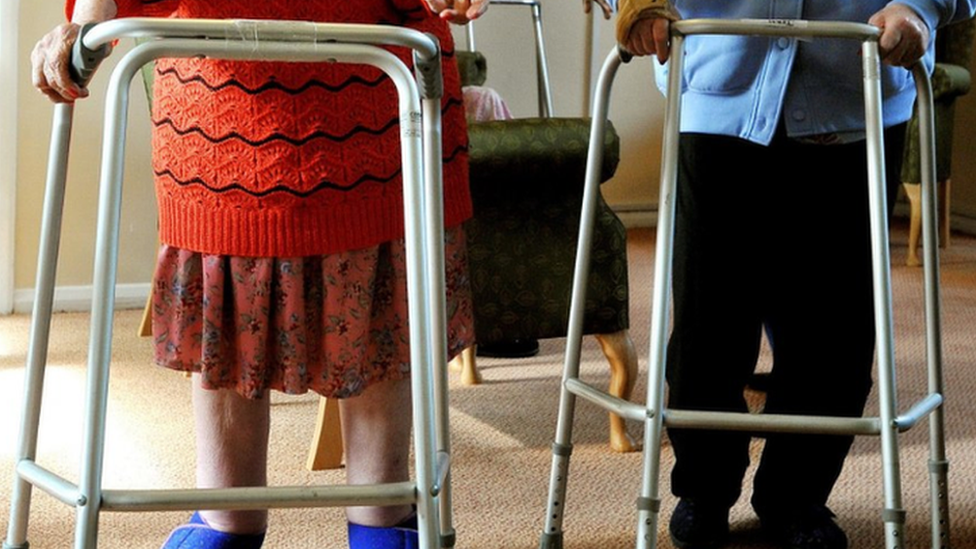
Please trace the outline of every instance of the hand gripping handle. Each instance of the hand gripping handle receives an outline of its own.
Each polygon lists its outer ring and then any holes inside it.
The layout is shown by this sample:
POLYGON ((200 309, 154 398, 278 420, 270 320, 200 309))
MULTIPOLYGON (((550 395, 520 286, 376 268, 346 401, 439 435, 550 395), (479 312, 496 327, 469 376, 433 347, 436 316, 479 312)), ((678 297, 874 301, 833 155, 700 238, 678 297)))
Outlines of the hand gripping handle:
POLYGON ((69 65, 69 73, 71 77, 76 83, 82 87, 86 87, 100 63, 110 54, 111 50, 110 44, 103 44, 98 49, 92 50, 85 46, 84 41, 85 36, 97 23, 85 23, 81 28, 79 35, 72 48, 71 61, 69 65))

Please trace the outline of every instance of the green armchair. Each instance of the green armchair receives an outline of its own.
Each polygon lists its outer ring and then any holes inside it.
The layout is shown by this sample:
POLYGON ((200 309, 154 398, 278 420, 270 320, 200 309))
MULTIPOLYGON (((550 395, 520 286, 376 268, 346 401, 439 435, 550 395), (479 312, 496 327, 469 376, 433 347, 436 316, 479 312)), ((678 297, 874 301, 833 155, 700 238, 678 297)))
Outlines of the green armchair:
MULTIPOLYGON (((470 172, 474 217, 465 224, 474 304, 476 341, 483 344, 518 340, 566 337, 590 129, 589 119, 548 117, 469 123, 470 172)), ((629 301, 625 227, 601 197, 598 202, 584 320, 584 334, 595 335, 611 367, 610 392, 623 399, 630 398, 639 363, 629 333, 629 301)), ((481 85, 485 80, 486 63, 480 53, 457 52, 464 85, 481 85)), ((606 131, 601 183, 612 178, 619 160, 619 139, 611 124, 606 131)), ((475 349, 467 349, 451 366, 462 373, 462 383, 475 384, 481 381, 475 361, 475 349)), ((621 418, 611 415, 610 442, 612 449, 623 452, 635 449, 621 418)))
MULTIPOLYGON (((936 177, 938 188, 939 222, 939 239, 941 248, 947 246, 949 242, 950 188, 951 164, 955 102, 957 98, 969 92, 971 85, 970 63, 972 58, 974 34, 976 30, 976 20, 971 19, 950 25, 938 31, 936 41, 936 63, 932 77, 935 123, 936 151, 936 177)), ((909 124, 901 177, 910 206, 910 223, 907 265, 916 266, 921 263, 917 253, 921 222, 920 170, 918 128, 917 117, 913 117, 909 124)))

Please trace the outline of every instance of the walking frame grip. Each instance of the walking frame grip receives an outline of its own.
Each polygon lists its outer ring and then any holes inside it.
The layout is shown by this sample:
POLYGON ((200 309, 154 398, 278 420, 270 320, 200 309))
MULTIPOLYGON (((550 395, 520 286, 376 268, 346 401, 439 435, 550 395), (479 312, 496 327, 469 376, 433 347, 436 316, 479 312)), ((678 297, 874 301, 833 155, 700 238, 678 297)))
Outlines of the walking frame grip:
MULTIPOLYGON (((672 42, 664 130, 658 224, 653 286, 647 399, 644 405, 623 401, 578 379, 582 318, 588 271, 592 226, 602 160, 598 147, 589 153, 564 372, 550 479, 550 491, 540 549, 562 549, 563 523, 572 442, 572 426, 576 395, 624 417, 644 423, 643 479, 638 503, 637 549, 653 549, 657 544, 661 439, 665 426, 698 429, 717 429, 758 432, 880 435, 885 498, 883 513, 887 549, 902 548, 905 513, 902 507, 897 434, 913 427, 922 417, 929 417, 932 548, 949 547, 948 490, 944 435, 941 330, 936 213, 934 116, 929 76, 921 62, 912 67, 917 89, 920 124, 923 207, 924 285, 928 394, 897 416, 890 263, 885 185, 880 58, 877 47, 881 29, 861 23, 793 20, 744 20, 694 19, 671 23, 672 42), (665 409, 664 371, 669 325, 668 311, 672 266, 684 37, 697 34, 752 35, 806 39, 835 38, 860 40, 862 47, 874 299, 880 417, 843 418, 815 416, 762 415, 665 409)), ((607 57, 598 81, 592 117, 591 142, 604 131, 612 82, 618 67, 633 57, 618 46, 607 57)))
POLYGON ((440 119, 442 86, 439 45, 435 37, 411 29, 374 25, 330 24, 289 21, 199 20, 131 18, 84 26, 72 54, 72 73, 80 84, 87 83, 115 40, 126 37, 152 38, 126 54, 111 74, 106 106, 96 244, 91 327, 80 478, 76 484, 35 463, 43 383, 50 328, 73 105, 61 102, 55 109, 39 249, 36 292, 25 378, 25 389, 9 525, 3 549, 26 549, 31 492, 34 485, 76 510, 75 549, 96 547, 99 511, 139 511, 416 504, 420 546, 429 549, 454 546, 450 500, 445 311, 440 119), (203 57, 211 58, 371 64, 384 71, 396 85, 399 101, 411 359, 415 468, 415 481, 353 486, 293 486, 196 490, 101 490, 105 426, 117 263, 128 88, 139 68, 158 57, 203 57), (380 46, 399 46, 413 49, 417 83, 400 59, 380 46))

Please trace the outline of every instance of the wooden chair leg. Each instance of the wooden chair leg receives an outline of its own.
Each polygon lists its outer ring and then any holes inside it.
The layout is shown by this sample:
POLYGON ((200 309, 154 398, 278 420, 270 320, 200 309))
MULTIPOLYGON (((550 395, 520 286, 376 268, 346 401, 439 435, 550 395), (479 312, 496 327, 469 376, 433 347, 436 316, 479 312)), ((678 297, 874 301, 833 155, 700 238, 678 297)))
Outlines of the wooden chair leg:
POLYGON ((449 362, 449 370, 461 373, 461 383, 464 385, 476 385, 481 384, 483 380, 481 375, 477 368, 476 359, 476 346, 472 346, 465 349, 458 355, 449 362))
POLYGON ((341 429, 338 400, 321 397, 319 403, 319 407, 315 429, 306 465, 307 469, 313 471, 341 468, 344 448, 341 429))
MULTIPOLYGON (((614 396, 626 400, 630 399, 638 373, 638 358, 632 341, 627 330, 623 330, 618 332, 609 334, 599 334, 595 336, 608 360, 611 370, 609 393, 614 396)), ((626 430, 625 420, 615 414, 610 413, 610 445, 612 450, 623 453, 639 450, 639 446, 626 430)))
POLYGON ((951 210, 950 205, 951 178, 938 183, 937 190, 938 188, 939 237, 940 248, 948 248, 950 240, 950 214, 951 210))
POLYGON ((918 247, 921 228, 921 201, 920 184, 905 182, 903 186, 910 205, 910 217, 909 236, 906 265, 913 267, 921 265, 921 261, 918 255, 918 247))
MULTIPOLYGON (((910 206, 910 219, 908 252, 906 264, 910 266, 918 266, 922 263, 917 252, 921 233, 921 184, 904 183, 904 187, 910 206)), ((937 182, 938 204, 937 213, 938 217, 937 224, 939 243, 939 248, 947 248, 950 240, 950 200, 951 180, 937 182)))
POLYGON ((150 294, 147 300, 143 313, 138 332, 138 337, 151 337, 152 333, 151 317, 152 305, 152 293, 150 290, 150 294))

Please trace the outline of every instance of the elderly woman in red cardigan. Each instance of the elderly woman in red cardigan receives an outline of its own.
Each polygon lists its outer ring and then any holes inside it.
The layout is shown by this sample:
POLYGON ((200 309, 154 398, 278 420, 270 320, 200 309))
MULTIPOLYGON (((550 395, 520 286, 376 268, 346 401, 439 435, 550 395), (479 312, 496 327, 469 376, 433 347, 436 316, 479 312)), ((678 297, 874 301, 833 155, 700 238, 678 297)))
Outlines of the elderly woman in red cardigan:
MULTIPOLYGON (((410 420, 409 364, 398 121, 394 84, 377 69, 353 65, 170 59, 156 63, 152 120, 153 158, 161 243, 153 286, 152 320, 156 363, 172 369, 192 372, 197 444, 197 484, 206 488, 266 485, 270 390, 299 395, 309 390, 340 399, 349 484, 388 482, 408 479, 410 420)), ((483 14, 489 0, 305 0, 301 1, 163 0, 67 0, 68 22, 43 37, 32 54, 34 86, 55 102, 71 102, 88 94, 67 76, 66 61, 81 24, 128 16, 270 19, 401 25, 435 34, 444 52, 443 144, 449 344, 452 354, 473 343, 471 304, 461 223, 472 214, 467 179, 467 140, 460 86, 447 21, 462 24, 483 14)), ((163 548, 260 548, 267 525, 267 511, 201 511, 172 533, 163 548)), ((415 516, 409 506, 348 508, 350 547, 400 549, 416 546, 415 516)), ((410 64, 406 51, 395 51, 410 64)))

